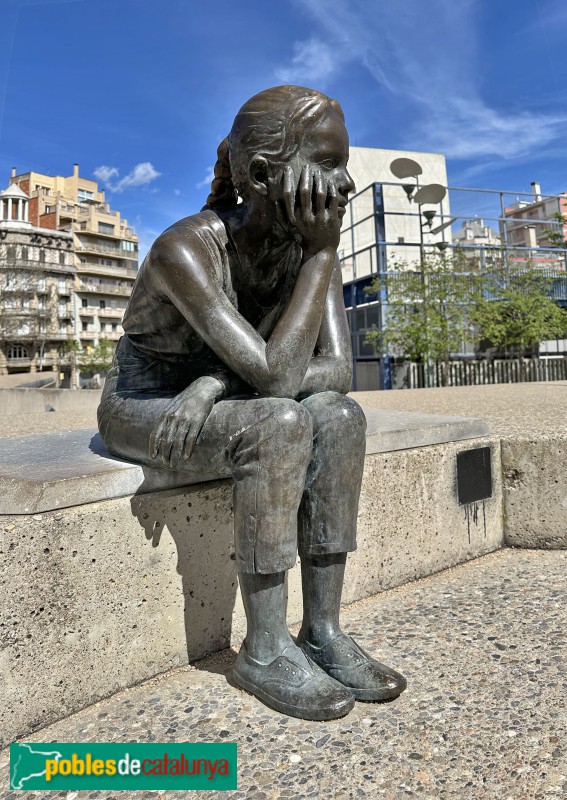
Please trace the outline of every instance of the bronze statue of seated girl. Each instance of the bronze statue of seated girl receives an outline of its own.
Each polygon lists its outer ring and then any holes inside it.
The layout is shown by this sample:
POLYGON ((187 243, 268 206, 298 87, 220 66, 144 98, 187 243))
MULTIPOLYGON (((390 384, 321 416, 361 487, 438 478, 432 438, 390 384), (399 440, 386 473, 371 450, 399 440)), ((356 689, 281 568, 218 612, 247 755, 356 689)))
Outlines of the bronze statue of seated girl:
POLYGON ((236 563, 249 628, 232 672, 236 683, 282 713, 312 719, 332 719, 348 713, 356 700, 376 701, 395 697, 406 687, 402 675, 372 659, 339 628, 339 608, 347 553, 355 549, 356 523, 365 452, 365 416, 355 401, 346 396, 351 384, 351 351, 337 250, 348 195, 355 187, 347 169, 348 137, 340 104, 318 92, 297 86, 279 86, 254 95, 238 112, 229 136, 220 144, 211 191, 203 211, 176 222, 157 239, 140 269, 123 322, 124 330, 99 408, 99 430, 108 450, 133 461, 190 472, 197 481, 233 477, 236 563), (304 618, 296 643, 285 622, 285 572, 294 565, 298 553, 301 560, 304 618))

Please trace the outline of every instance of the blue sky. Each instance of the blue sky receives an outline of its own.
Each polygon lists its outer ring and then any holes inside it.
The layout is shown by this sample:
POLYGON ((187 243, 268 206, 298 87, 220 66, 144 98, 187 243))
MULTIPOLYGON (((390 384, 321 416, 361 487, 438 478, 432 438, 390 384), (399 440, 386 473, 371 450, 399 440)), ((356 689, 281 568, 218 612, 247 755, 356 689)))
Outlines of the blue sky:
POLYGON ((313 86, 339 99, 345 111, 352 144, 371 147, 402 148, 446 153, 450 185, 529 190, 531 180, 540 180, 544 193, 567 191, 567 1, 563 0, 253 0, 218 0, 210 3, 182 0, 0 0, 0 184, 6 185, 12 168, 69 175, 76 160, 84 177, 98 176, 112 205, 120 209, 140 234, 143 251, 158 233, 178 218, 199 210, 205 199, 217 144, 228 133, 234 114, 246 99, 263 88, 285 82, 313 86))

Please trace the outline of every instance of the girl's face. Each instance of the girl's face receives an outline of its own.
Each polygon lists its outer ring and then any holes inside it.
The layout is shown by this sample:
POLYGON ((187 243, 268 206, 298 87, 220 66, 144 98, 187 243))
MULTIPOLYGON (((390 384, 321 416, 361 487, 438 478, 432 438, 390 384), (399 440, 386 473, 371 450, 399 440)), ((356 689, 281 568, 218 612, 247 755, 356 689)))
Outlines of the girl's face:
POLYGON ((347 168, 349 153, 349 139, 343 120, 335 111, 329 109, 323 118, 306 130, 299 150, 289 162, 298 181, 303 166, 307 164, 313 173, 320 171, 327 185, 334 184, 339 196, 339 215, 343 217, 348 199, 348 194, 353 192, 355 188, 354 182, 347 168))

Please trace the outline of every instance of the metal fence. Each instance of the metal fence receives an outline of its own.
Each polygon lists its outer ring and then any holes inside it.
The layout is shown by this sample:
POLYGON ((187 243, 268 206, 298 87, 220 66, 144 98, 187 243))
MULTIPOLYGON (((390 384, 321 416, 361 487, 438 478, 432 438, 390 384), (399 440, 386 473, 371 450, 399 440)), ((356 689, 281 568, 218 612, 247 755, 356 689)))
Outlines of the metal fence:
POLYGON ((407 363, 394 366, 394 382, 400 388, 419 388, 449 386, 463 386, 567 380, 567 357, 555 358, 458 360, 449 362, 445 365, 441 364, 407 363))

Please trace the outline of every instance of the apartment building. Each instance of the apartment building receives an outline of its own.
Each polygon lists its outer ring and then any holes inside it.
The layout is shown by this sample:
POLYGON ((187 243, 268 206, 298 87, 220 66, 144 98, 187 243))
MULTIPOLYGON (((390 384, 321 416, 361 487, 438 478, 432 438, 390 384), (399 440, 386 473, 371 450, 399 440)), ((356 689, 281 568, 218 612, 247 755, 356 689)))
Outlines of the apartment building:
POLYGON ((567 240, 567 224, 560 223, 557 218, 558 213, 567 219, 567 193, 555 196, 542 195, 540 184, 534 181, 531 185, 532 191, 532 199, 523 198, 505 208, 500 224, 500 233, 503 245, 516 250, 512 259, 520 264, 529 261, 539 267, 565 270, 565 256, 551 249, 557 246, 550 234, 563 234, 563 239, 567 240))
POLYGON ((497 260, 501 244, 501 238, 495 231, 480 218, 474 218, 462 222, 462 227, 453 234, 453 244, 458 246, 463 254, 472 261, 473 260, 481 266, 490 265, 493 254, 497 260))
POLYGON ((29 197, 16 185, 12 185, 0 192, 0 374, 46 370, 60 371, 66 359, 66 343, 74 339, 73 298, 76 271, 74 263, 73 238, 72 233, 34 226, 29 219, 29 197))
POLYGON ((138 237, 119 212, 110 208, 97 182, 80 176, 79 167, 76 163, 70 176, 51 176, 35 172, 19 174, 13 168, 10 182, 29 194, 29 218, 31 223, 47 229, 72 233, 76 273, 73 301, 73 320, 74 336, 86 348, 96 345, 101 338, 117 342, 122 334, 121 321, 138 271, 138 237))

